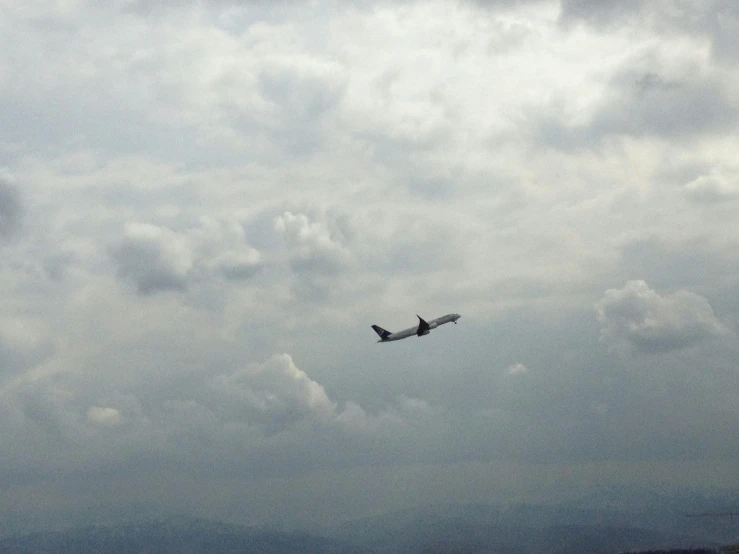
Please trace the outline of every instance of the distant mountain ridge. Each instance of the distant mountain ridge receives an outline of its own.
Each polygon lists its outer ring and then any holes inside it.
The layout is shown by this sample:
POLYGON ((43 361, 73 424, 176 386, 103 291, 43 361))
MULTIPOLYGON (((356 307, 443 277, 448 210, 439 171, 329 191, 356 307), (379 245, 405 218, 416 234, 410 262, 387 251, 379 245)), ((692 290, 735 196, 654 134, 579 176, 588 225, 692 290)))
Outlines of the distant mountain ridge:
POLYGON ((405 510, 347 522, 327 532, 329 536, 364 546, 383 553, 485 552, 496 553, 610 554, 633 551, 699 547, 713 548, 735 541, 739 532, 730 522, 700 521, 685 517, 696 502, 688 497, 684 502, 671 502, 669 509, 659 504, 643 503, 647 507, 641 511, 627 505, 614 505, 612 509, 596 509, 589 500, 565 502, 552 505, 518 504, 503 508, 482 504, 450 504, 405 510))
POLYGON ((623 491, 546 505, 520 503, 503 507, 484 504, 449 504, 425 506, 361 518, 318 530, 289 531, 243 526, 202 519, 178 517, 72 528, 55 532, 24 534, 0 539, 0 552, 4 554, 28 554, 32 553, 79 554, 103 553, 110 554, 231 554, 235 553, 252 554, 401 554, 481 553, 494 554, 616 554, 622 552, 662 552, 679 549, 716 549, 723 544, 739 542, 739 529, 735 521, 710 518, 693 518, 686 515, 730 506, 731 495, 715 498, 689 494, 671 496, 658 492, 654 495, 643 489, 632 495, 623 491))
MULTIPOLYGON (((361 533, 355 523, 343 527, 343 536, 330 538, 297 531, 288 532, 261 530, 205 520, 156 521, 112 526, 98 526, 0 539, 0 551, 4 554, 99 554, 388 554, 398 553, 411 554, 474 553, 507 554, 550 553, 555 554, 612 554, 677 546, 690 539, 642 529, 568 525, 532 527, 470 522, 458 517, 430 517, 426 514, 416 518, 397 519, 392 527, 377 522, 361 533)), ((365 519, 361 525, 370 523, 365 519)))
POLYGON ((66 554, 241 554, 370 554, 371 550, 349 544, 343 544, 338 540, 312 535, 305 532, 286 532, 261 530, 201 519, 179 519, 163 520, 106 526, 94 526, 47 533, 36 533, 23 536, 0 539, 0 551, 4 554, 38 554, 43 553, 66 554))

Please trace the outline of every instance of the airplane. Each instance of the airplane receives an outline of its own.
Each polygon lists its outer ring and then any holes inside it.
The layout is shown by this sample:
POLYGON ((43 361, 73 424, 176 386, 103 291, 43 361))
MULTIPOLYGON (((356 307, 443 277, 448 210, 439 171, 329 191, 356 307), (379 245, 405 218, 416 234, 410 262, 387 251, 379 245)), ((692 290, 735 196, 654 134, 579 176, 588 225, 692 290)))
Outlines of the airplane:
POLYGON ((430 334, 430 330, 443 324, 451 322, 456 324, 461 315, 452 313, 440 317, 427 322, 417 315, 419 322, 418 326, 409 328, 395 333, 390 332, 376 325, 371 326, 376 333, 380 336, 379 342, 388 342, 403 339, 415 335, 419 337, 430 334))

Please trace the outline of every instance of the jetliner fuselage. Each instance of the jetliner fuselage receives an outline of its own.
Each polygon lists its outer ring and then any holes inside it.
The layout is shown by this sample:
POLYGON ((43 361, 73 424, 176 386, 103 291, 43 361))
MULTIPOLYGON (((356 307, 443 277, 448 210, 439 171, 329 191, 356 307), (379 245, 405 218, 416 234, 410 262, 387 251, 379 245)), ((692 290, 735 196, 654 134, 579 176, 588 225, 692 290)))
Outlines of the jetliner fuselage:
POLYGON ((419 316, 417 316, 419 320, 419 325, 404 330, 393 333, 386 330, 376 325, 371 325, 380 338, 379 342, 387 342, 394 341, 414 336, 424 336, 430 333, 431 330, 443 324, 451 322, 455 324, 462 315, 451 313, 432 320, 426 321, 419 316))

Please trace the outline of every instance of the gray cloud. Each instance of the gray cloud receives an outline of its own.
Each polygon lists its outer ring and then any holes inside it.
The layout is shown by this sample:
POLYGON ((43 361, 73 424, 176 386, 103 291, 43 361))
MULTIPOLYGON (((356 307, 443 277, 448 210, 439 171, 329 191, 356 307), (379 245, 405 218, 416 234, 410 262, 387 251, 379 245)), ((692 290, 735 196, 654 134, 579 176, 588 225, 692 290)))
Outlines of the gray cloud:
POLYGON ((15 318, 0 328, 0 383, 4 378, 18 375, 47 359, 54 353, 54 347, 52 343, 33 330, 29 323, 19 318, 15 318))
MULTIPOLYGON (((739 268, 739 259, 735 253, 736 247, 734 241, 713 241, 699 236, 688 239, 675 237, 644 236, 627 242, 621 250, 622 267, 624 272, 631 275, 638 274, 655 287, 673 289, 686 288, 703 293, 713 292, 712 302, 724 318, 730 310, 735 309, 736 302, 727 300, 732 297, 730 291, 736 286, 737 272, 739 268), (723 297, 721 302, 717 302, 717 294, 723 297)), ((710 204, 705 208, 712 209, 714 205, 710 204)))
POLYGON ((226 375, 222 375, 214 379, 210 385, 218 392, 219 400, 212 408, 233 418, 246 417, 247 421, 255 419, 263 423, 270 434, 280 431, 304 418, 314 418, 319 422, 334 417, 336 406, 328 397, 323 387, 311 379, 297 367, 289 355, 284 354, 274 356, 269 360, 226 375))
POLYGON ((725 333, 726 329, 716 317, 706 299, 696 294, 683 290, 662 296, 652 289, 643 281, 628 281, 623 289, 609 289, 595 307, 603 340, 613 347, 630 347, 636 351, 648 353, 665 352, 692 346, 706 339, 719 336, 725 333))
POLYGON ((736 109, 729 100, 721 84, 703 76, 687 75, 677 80, 666 79, 657 74, 628 71, 614 79, 613 96, 605 102, 590 125, 598 135, 613 134, 672 136, 691 136, 713 131, 722 131, 732 128, 737 116, 736 109))
POLYGON ((352 401, 338 403, 329 397, 324 387, 301 370, 289 354, 279 354, 259 363, 252 363, 238 369, 223 369, 213 376, 207 373, 191 374, 187 389, 178 389, 176 375, 171 376, 167 393, 153 397, 145 385, 124 393, 107 389, 101 394, 99 378, 80 380, 68 375, 31 381, 20 380, 12 386, 0 387, 0 411, 5 424, 0 433, 0 440, 6 441, 24 434, 26 441, 15 441, 0 464, 0 473, 25 468, 39 475, 61 468, 74 474, 91 464, 101 468, 127 468, 131 458, 140 457, 143 471, 156 471, 159 466, 179 459, 178 465, 201 471, 204 467, 217 472, 227 469, 241 475, 256 471, 266 474, 302 473, 320 466, 337 466, 348 458, 354 463, 362 463, 366 456, 387 460, 396 455, 398 447, 413 441, 416 432, 431 432, 437 417, 426 401, 402 395, 373 415, 352 401), (48 444, 58 449, 53 460, 41 455, 48 444), (379 439, 389 446, 374 452, 373 444, 379 439))
POLYGON ((242 226, 236 223, 225 223, 204 218, 199 226, 182 233, 177 233, 168 228, 147 224, 135 223, 126 225, 123 239, 109 253, 116 264, 119 277, 134 283, 140 293, 146 295, 168 290, 183 291, 192 283, 213 276, 221 276, 228 280, 241 280, 253 278, 262 267, 261 254, 246 243, 242 226))
POLYGON ((12 184, 0 175, 0 239, 7 238, 16 233, 20 227, 22 211, 22 206, 19 192, 16 186, 12 184))
POLYGON ((133 281, 140 293, 149 294, 169 290, 184 290, 193 267, 193 255, 185 241, 175 233, 168 229, 146 224, 130 224, 126 226, 124 237, 120 244, 111 250, 111 256, 118 265, 118 276, 133 281))
POLYGON ((671 139, 694 139, 731 132, 737 119, 737 108, 731 100, 722 82, 709 76, 696 77, 695 72, 686 70, 684 75, 676 79, 669 79, 652 72, 627 68, 612 79, 610 86, 587 123, 574 123, 562 113, 562 107, 556 103, 545 110, 534 111, 533 116, 538 122, 535 128, 537 140, 561 149, 602 147, 602 141, 609 136, 656 137, 671 139))
POLYGON ((222 255, 214 261, 214 268, 228 280, 244 280, 252 278, 258 273, 261 268, 261 257, 256 250, 251 249, 247 252, 240 253, 232 252, 228 252, 222 255))
POLYGON ((739 7, 731 0, 657 0, 650 2, 644 2, 637 0, 561 0, 560 22, 567 27, 578 22, 583 22, 601 29, 615 31, 627 26, 651 29, 660 34, 679 34, 706 39, 710 42, 712 56, 718 60, 731 62, 739 56, 739 42, 736 38, 739 30, 739 7))
POLYGON ((686 197, 693 202, 711 204, 725 202, 739 197, 739 178, 730 179, 718 173, 713 175, 703 175, 689 182, 683 186, 683 192, 686 197))
POLYGON ((300 64, 280 66, 276 64, 264 68, 259 77, 258 89, 261 96, 273 108, 263 122, 263 128, 271 136, 273 141, 284 145, 286 150, 294 154, 307 155, 320 150, 323 142, 324 121, 337 106, 343 93, 341 80, 342 68, 327 62, 321 63, 316 60, 300 64))
POLYGON ((623 24, 625 20, 639 15, 645 4, 639 0, 561 0, 561 19, 563 23, 569 23, 577 21, 581 21, 600 26, 618 26, 623 24))
MULTIPOLYGON (((159 2, 148 15, 112 14, 87 2, 63 6, 9 4, 0 42, 9 53, 8 84, 0 93, 0 112, 17 124, 0 131, 0 155, 18 181, 35 221, 21 241, 4 244, 0 270, 0 422, 2 508, 20 499, 29 507, 52 509, 146 499, 167 506, 247 519, 254 514, 289 525, 291 513, 314 514, 319 489, 341 503, 320 502, 326 519, 344 517, 343 507, 380 512, 392 497, 406 503, 495 497, 496 486, 448 469, 458 463, 537 465, 563 461, 560 471, 577 476, 573 463, 594 463, 590 481, 602 478, 601 467, 621 463, 621 477, 635 473, 633 460, 673 461, 700 455, 709 475, 727 459, 736 459, 736 352, 724 328, 739 329, 736 196, 736 68, 714 53, 720 35, 731 48, 734 7, 708 2, 571 2, 547 2, 501 0, 457 3, 343 3, 159 2), (399 329, 452 310, 465 318, 426 337, 379 347, 369 324, 399 329), (404 488, 419 464, 447 475, 444 490, 426 477, 416 480, 420 493, 404 488), (599 336, 611 348, 658 355, 613 356, 598 344, 599 336), (383 474, 384 492, 367 486, 370 474, 383 474), (634 282, 602 292, 636 274, 651 285, 634 282)), ((504 484, 518 498, 529 478, 520 472, 504 484)), ((691 483, 694 474, 676 472, 671 478, 691 483)))
POLYGON ((706 12, 705 22, 701 21, 696 26, 698 30, 707 29, 711 38, 712 54, 716 59, 733 63, 739 58, 739 17, 739 5, 730 0, 714 0, 713 4, 708 6, 715 8, 706 12))
POLYGON ((302 300, 323 302, 342 293, 347 284, 346 277, 354 268, 355 263, 354 256, 348 245, 349 239, 346 226, 333 224, 327 220, 313 220, 303 213, 294 214, 288 211, 277 217, 274 222, 274 228, 283 237, 287 252, 289 266, 294 274, 293 292, 302 300))

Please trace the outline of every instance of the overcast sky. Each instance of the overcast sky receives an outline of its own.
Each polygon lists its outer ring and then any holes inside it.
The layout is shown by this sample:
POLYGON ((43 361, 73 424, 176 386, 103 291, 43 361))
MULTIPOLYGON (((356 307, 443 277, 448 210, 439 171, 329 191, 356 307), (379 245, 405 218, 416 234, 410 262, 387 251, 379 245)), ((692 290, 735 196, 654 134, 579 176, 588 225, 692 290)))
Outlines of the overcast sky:
POLYGON ((739 482, 739 340, 739 4, 733 0, 376 2, 180 0, 0 0, 0 512, 16 514, 142 506, 252 522, 316 523, 427 502, 487 502, 550 498, 606 483, 667 482, 683 486, 728 487, 739 482), (450 312, 463 314, 458 326, 446 325, 426 336, 378 346, 371 323, 394 331, 450 312))

